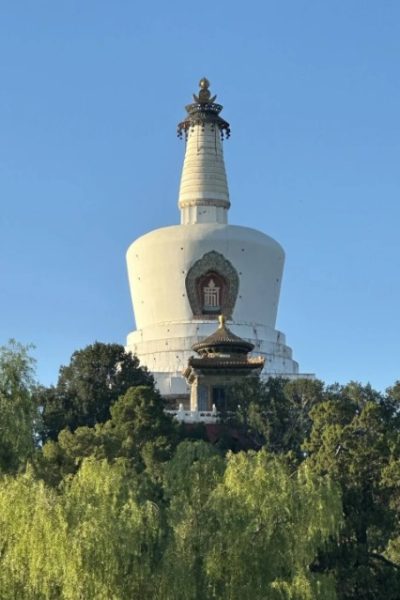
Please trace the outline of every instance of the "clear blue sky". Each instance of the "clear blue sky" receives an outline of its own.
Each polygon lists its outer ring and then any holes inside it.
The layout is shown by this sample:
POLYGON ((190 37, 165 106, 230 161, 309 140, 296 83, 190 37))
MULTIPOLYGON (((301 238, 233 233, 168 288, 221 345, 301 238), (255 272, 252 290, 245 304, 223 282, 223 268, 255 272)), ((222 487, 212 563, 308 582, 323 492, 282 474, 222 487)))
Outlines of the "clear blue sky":
POLYGON ((400 3, 395 1, 346 0, 217 2, 212 3, 69 0, 1 1, 0 6, 0 202, 0 328, 2 344, 10 337, 35 345, 39 380, 46 384, 56 381, 59 365, 68 363, 72 351, 96 340, 123 343, 134 324, 125 265, 125 250, 136 237, 151 229, 178 222, 177 196, 184 146, 174 133, 200 77, 208 76, 233 130, 224 148, 232 203, 230 222, 259 228, 281 242, 287 255, 277 327, 285 333, 303 372, 314 372, 327 382, 357 380, 384 389, 400 377, 400 241, 400 171, 399 167, 400 133, 400 3))

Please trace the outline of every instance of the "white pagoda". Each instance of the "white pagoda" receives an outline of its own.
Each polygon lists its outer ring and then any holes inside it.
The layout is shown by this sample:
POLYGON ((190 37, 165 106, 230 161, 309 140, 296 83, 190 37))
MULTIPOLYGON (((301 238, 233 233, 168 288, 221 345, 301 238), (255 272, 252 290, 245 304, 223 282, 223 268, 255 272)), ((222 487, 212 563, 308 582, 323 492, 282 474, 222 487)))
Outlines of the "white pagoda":
POLYGON ((193 103, 186 106, 187 116, 178 126, 178 134, 186 139, 186 150, 179 193, 180 224, 153 230, 133 242, 127 252, 128 273, 137 329, 128 335, 127 346, 153 374, 161 394, 173 403, 189 406, 189 386, 183 375, 189 360, 194 354, 192 347, 211 335, 217 327, 219 315, 224 315, 233 333, 254 346, 252 354, 264 358, 263 376, 298 377, 298 364, 292 359, 292 351, 286 344, 285 335, 275 328, 284 261, 284 251, 276 241, 261 231, 227 223, 230 202, 221 141, 230 135, 230 125, 219 116, 223 107, 215 102, 216 96, 211 97, 208 79, 200 80, 200 90, 193 103))

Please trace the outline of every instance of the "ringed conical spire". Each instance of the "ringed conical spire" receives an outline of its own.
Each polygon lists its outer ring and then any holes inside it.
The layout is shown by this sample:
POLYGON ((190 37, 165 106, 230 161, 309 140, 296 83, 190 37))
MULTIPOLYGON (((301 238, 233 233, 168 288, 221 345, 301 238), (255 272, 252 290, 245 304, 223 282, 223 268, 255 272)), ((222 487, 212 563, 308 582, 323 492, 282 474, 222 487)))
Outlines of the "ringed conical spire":
POLYGON ((223 106, 215 103, 216 95, 212 96, 209 89, 210 83, 204 76, 199 83, 200 90, 197 95, 193 94, 194 103, 186 105, 187 117, 178 124, 178 135, 186 139, 186 150, 180 185, 179 198, 179 207, 181 211, 181 224, 210 223, 227 223, 227 212, 230 206, 229 195, 221 140, 230 135, 230 125, 219 116, 223 106))

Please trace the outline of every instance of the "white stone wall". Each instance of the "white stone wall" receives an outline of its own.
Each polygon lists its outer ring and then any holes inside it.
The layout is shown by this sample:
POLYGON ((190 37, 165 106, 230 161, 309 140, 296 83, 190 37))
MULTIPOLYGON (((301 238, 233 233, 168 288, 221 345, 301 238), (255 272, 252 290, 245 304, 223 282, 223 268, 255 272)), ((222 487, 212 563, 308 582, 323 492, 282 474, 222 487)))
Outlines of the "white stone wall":
POLYGON ((227 210, 229 206, 229 195, 219 128, 206 123, 203 128, 198 126, 189 129, 184 162, 181 179, 178 204, 181 210, 181 224, 207 223, 227 223, 227 210))
POLYGON ((256 230, 238 226, 211 224, 199 224, 195 225, 180 225, 155 230, 135 241, 127 251, 128 273, 137 329, 144 329, 155 324, 164 323, 190 321, 193 317, 187 296, 185 284, 185 278, 190 267, 206 253, 214 250, 220 253, 231 262, 239 277, 239 291, 233 315, 233 322, 264 325, 274 329, 276 320, 284 258, 284 254, 280 245, 271 238, 256 230))
MULTIPOLYGON (((205 338, 216 330, 217 325, 215 321, 207 320, 197 320, 180 323, 160 323, 144 329, 135 331, 128 335, 128 345, 134 353, 140 354, 142 358, 155 356, 158 371, 171 371, 183 369, 187 363, 187 359, 194 354, 191 348, 194 344, 205 338)), ((254 344, 253 354, 265 356, 269 364, 267 369, 271 372, 282 369, 282 365, 287 361, 287 373, 296 370, 293 364, 291 349, 286 345, 285 336, 279 331, 262 326, 229 322, 229 328, 237 335, 254 344)), ((145 361, 149 362, 149 357, 145 361)))
POLYGON ((264 375, 277 375, 297 376, 299 366, 292 358, 292 350, 286 345, 285 336, 275 328, 284 260, 284 251, 275 240, 257 230, 227 224, 229 196, 219 130, 206 123, 204 128, 197 126, 189 130, 179 195, 179 205, 181 212, 181 225, 158 229, 140 237, 129 248, 127 254, 128 273, 137 329, 128 335, 127 349, 136 354, 155 376, 159 389, 164 396, 188 393, 187 385, 182 375, 189 357, 193 355, 192 346, 213 332, 217 326, 216 320, 194 318, 187 295, 185 280, 190 268, 208 252, 215 251, 223 255, 233 266, 239 276, 239 290, 229 327, 234 333, 254 344, 254 353, 266 357, 264 375))
POLYGON ((275 328, 284 258, 283 250, 273 239, 258 231, 243 227, 213 224, 181 225, 159 229, 141 237, 132 244, 127 253, 128 271, 137 327, 128 337, 127 348, 139 356, 141 362, 155 374, 160 391, 165 395, 185 393, 188 389, 181 375, 192 353, 192 345, 212 333, 217 327, 216 320, 194 319, 187 295, 185 281, 188 271, 194 263, 211 250, 219 251, 233 266, 239 275, 239 291, 232 317, 228 324, 232 331, 255 345, 254 353, 266 357, 265 371, 270 374, 283 373, 298 374, 298 365, 292 358, 292 351, 286 344, 285 336, 275 328))
MULTIPOLYGON (((203 339, 204 335, 177 338, 171 337, 167 339, 161 337, 150 342, 141 342, 140 338, 143 332, 134 332, 128 336, 127 349, 139 356, 142 364, 146 366, 155 376, 159 390, 163 395, 180 394, 188 393, 188 388, 182 376, 183 371, 187 364, 188 360, 194 353, 191 349, 192 345, 203 339)), ((292 350, 284 344, 258 340, 259 350, 252 353, 258 356, 263 356, 267 361, 263 372, 264 376, 284 374, 290 376, 298 375, 298 364, 292 358, 292 350)), ((242 328, 229 324, 230 328, 236 333, 242 328)), ((210 332, 215 330, 215 323, 212 328, 207 323, 210 332)), ((170 335, 174 333, 173 328, 169 323, 170 335)), ((247 337, 247 340, 254 342, 254 338, 247 337)), ((203 329, 200 325, 199 332, 203 329)))

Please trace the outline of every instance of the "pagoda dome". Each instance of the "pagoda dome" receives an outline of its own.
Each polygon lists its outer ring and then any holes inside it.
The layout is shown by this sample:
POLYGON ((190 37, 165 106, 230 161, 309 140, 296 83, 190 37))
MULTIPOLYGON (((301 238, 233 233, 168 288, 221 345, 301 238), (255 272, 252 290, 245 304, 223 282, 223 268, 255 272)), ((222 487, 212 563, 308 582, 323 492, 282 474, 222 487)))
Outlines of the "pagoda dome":
MULTIPOLYGON (((182 373, 195 352, 206 357, 212 354, 229 354, 233 360, 253 352, 265 360, 264 375, 293 376, 298 375, 298 364, 292 357, 292 350, 286 343, 285 335, 275 328, 284 263, 284 252, 279 243, 262 231, 228 223, 228 215, 231 204, 223 152, 223 140, 230 137, 230 124, 221 117, 223 106, 215 102, 216 96, 211 94, 209 81, 204 77, 199 82, 200 91, 193 95, 194 102, 186 106, 186 117, 178 124, 178 136, 185 138, 185 152, 178 196, 181 223, 147 232, 132 243, 127 252, 128 275, 137 329, 127 337, 127 350, 137 355, 141 363, 152 372, 161 394, 172 402, 184 402, 190 391, 182 373), (229 320, 229 328, 224 324, 215 332, 216 321, 222 314, 229 320)), ((245 202, 251 213, 251 197, 245 202)))

